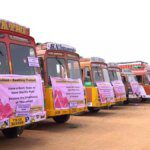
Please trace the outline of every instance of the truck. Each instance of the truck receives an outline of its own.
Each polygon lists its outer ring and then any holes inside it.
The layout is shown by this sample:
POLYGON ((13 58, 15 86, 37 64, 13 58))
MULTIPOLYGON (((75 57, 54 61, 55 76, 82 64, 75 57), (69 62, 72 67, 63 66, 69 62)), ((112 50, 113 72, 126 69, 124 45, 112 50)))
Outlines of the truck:
POLYGON ((1 90, 0 99, 0 129, 6 138, 15 138, 21 135, 23 131, 25 125, 33 123, 44 120, 46 118, 46 114, 44 108, 44 100, 42 86, 42 80, 37 70, 39 66, 38 59, 36 56, 35 47, 35 43, 34 38, 30 36, 30 29, 21 25, 4 20, 0 20, 0 92, 1 90))
POLYGON ((108 63, 108 70, 110 78, 111 83, 114 89, 115 96, 116 102, 117 103, 121 103, 123 102, 124 104, 127 99, 125 86, 122 80, 121 75, 121 70, 116 63, 108 63))
POLYGON ((37 44, 36 51, 39 59, 40 65, 40 70, 42 78, 44 82, 45 96, 45 103, 47 118, 53 118, 55 122, 59 123, 63 123, 67 122, 72 114, 77 114, 83 112, 87 110, 84 94, 84 88, 82 82, 81 76, 81 72, 79 60, 79 54, 76 53, 76 49, 74 47, 64 44, 55 43, 51 42, 46 42, 48 43, 41 43, 37 44))
POLYGON ((80 58, 80 62, 82 73, 82 80, 84 84, 85 88, 85 93, 86 97, 87 105, 89 112, 94 113, 98 112, 101 109, 99 108, 107 107, 111 106, 115 104, 115 100, 114 95, 113 88, 110 83, 110 80, 108 72, 107 64, 106 64, 104 59, 97 57, 93 57, 89 58, 80 58))

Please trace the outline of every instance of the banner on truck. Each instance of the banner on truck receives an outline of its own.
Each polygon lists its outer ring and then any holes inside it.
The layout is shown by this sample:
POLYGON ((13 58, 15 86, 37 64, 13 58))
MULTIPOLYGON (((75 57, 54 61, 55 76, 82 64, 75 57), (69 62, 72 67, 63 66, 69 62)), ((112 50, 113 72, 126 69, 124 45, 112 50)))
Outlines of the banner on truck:
POLYGON ((139 96, 140 94, 140 87, 138 82, 137 81, 134 81, 130 82, 130 83, 133 94, 135 94, 139 96))
POLYGON ((114 94, 113 89, 113 88, 110 83, 106 82, 97 82, 96 85, 97 85, 100 97, 101 103, 104 104, 108 102, 115 102, 114 94))
POLYGON ((51 77, 52 86, 54 99, 54 103, 55 109, 59 110, 63 109, 76 108, 80 108, 85 107, 84 92, 83 84, 82 83, 81 79, 71 79, 67 78, 51 77))
POLYGON ((41 77, 38 75, 25 76, 21 75, 0 75, 0 93, 1 91, 0 98, 0 128, 5 128, 19 126, 38 121, 45 119, 44 102, 42 83, 41 77))
POLYGON ((118 80, 114 80, 116 81, 112 81, 112 84, 114 88, 116 98, 126 98, 126 92, 125 87, 122 81, 118 80))

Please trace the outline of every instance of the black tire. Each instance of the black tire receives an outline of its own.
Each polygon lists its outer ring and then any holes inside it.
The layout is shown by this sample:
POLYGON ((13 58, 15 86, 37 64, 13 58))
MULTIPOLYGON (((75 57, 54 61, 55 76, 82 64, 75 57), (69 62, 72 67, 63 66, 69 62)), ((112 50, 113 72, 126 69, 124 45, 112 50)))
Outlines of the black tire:
POLYGON ((110 109, 113 108, 114 105, 111 105, 106 108, 110 109))
POLYGON ((16 138, 20 136, 23 132, 24 127, 20 126, 22 127, 18 127, 3 129, 2 131, 3 135, 7 138, 16 138))
POLYGON ((89 112, 91 113, 95 113, 99 112, 100 108, 94 107, 88 107, 89 112))
POLYGON ((127 100, 123 102, 124 105, 128 105, 129 104, 129 100, 127 100))
POLYGON ((129 99, 127 97, 127 100, 123 101, 124 106, 125 105, 128 105, 129 103, 129 99))
POLYGON ((124 101, 123 102, 124 105, 128 105, 130 101, 129 100, 129 92, 127 92, 126 97, 127 99, 124 101))
POLYGON ((146 98, 142 98, 141 101, 143 103, 147 101, 147 99, 146 98))
POLYGON ((62 116, 57 116, 53 117, 53 120, 57 123, 61 124, 66 122, 70 119, 70 115, 60 115, 62 116))

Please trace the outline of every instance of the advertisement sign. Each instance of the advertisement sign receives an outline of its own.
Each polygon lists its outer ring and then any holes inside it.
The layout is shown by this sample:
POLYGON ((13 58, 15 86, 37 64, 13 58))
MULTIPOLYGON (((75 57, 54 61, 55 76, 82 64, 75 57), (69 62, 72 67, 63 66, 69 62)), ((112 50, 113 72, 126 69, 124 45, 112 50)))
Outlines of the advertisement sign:
POLYGON ((131 81, 130 83, 133 94, 140 95, 140 87, 138 82, 136 81, 131 81))
POLYGON ((109 82, 98 82, 96 83, 97 85, 100 97, 101 103, 103 104, 109 102, 115 102, 114 94, 113 89, 113 88, 109 82))
POLYGON ((112 83, 114 90, 116 98, 126 98, 126 92, 125 87, 122 81, 118 80, 114 81, 112 81, 112 83))
POLYGON ((85 107, 84 92, 84 90, 81 79, 71 79, 67 78, 51 77, 52 86, 54 99, 54 103, 55 109, 60 110, 62 109, 77 108, 85 107))
POLYGON ((39 62, 37 57, 28 57, 28 62, 30 67, 39 67, 39 62))
POLYGON ((0 75, 0 92, 1 90, 0 99, 0 128, 4 128, 18 126, 27 124, 33 122, 39 121, 45 119, 44 102, 43 92, 42 87, 42 81, 40 76, 38 75, 25 76, 21 75, 0 75))

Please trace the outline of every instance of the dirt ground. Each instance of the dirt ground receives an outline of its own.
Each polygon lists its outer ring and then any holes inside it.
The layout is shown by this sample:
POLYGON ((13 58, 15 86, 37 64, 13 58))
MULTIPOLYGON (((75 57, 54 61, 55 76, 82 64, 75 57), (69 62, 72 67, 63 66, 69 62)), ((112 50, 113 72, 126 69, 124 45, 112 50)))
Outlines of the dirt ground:
POLYGON ((98 114, 93 114, 87 113, 81 116, 72 116, 68 123, 63 124, 59 125, 50 120, 39 123, 34 129, 30 130, 25 130, 21 137, 14 139, 8 139, 4 138, 0 132, 0 150, 61 150, 120 150, 150 150, 150 102, 148 103, 138 103, 140 104, 133 103, 127 106, 115 106, 109 110, 101 110, 98 114))

